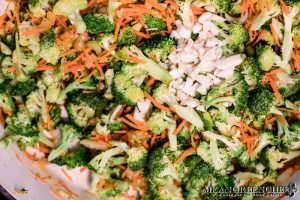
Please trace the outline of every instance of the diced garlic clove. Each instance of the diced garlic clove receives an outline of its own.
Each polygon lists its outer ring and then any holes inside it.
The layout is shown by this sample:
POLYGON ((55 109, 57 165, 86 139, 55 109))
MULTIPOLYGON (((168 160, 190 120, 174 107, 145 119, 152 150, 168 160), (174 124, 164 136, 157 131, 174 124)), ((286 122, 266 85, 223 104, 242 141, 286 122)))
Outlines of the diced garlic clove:
POLYGON ((202 25, 200 23, 196 23, 193 28, 192 32, 195 34, 200 32, 202 29, 202 25))

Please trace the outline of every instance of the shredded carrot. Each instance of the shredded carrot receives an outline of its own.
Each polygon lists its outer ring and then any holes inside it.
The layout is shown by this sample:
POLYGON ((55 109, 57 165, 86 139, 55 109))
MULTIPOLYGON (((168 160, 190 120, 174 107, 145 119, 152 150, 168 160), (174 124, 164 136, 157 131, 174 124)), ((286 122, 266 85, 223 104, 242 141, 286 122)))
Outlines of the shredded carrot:
POLYGON ((190 148, 184 151, 181 155, 177 160, 175 163, 180 163, 187 157, 193 153, 195 153, 195 148, 191 147, 193 148, 190 148))
POLYGON ((38 66, 35 70, 35 72, 42 71, 54 70, 56 67, 54 66, 44 65, 40 65, 42 66, 38 66))
POLYGON ((271 124, 275 121, 276 121, 277 118, 275 117, 273 117, 269 119, 266 117, 265 120, 265 127, 268 128, 269 124, 271 124))
POLYGON ((15 155, 19 163, 22 164, 23 162, 18 153, 16 152, 15 151, 15 155))
POLYGON ((205 11, 206 10, 201 7, 198 7, 193 4, 191 6, 192 11, 194 15, 200 15, 204 13, 205 11))
POLYGON ((146 39, 148 39, 152 36, 150 34, 144 33, 143 33, 139 31, 134 30, 134 32, 136 35, 146 39))
POLYGON ((150 147, 153 147, 154 144, 156 140, 157 139, 161 137, 157 135, 153 135, 150 142, 150 147))
POLYGON ((257 37, 256 40, 253 45, 255 45, 260 42, 263 38, 265 36, 266 32, 265 30, 262 30, 257 37))
POLYGON ((138 185, 139 172, 138 174, 138 172, 134 172, 133 174, 132 181, 132 186, 134 190, 136 190, 138 185))
POLYGON ((73 180, 69 174, 67 173, 65 169, 61 168, 62 173, 64 174, 67 179, 71 182, 73 182, 73 180))
POLYGON ((193 149, 196 149, 197 147, 197 145, 194 139, 194 134, 191 134, 191 145, 193 149))
POLYGON ((129 55, 128 60, 135 63, 146 64, 146 61, 144 61, 135 56, 130 56, 129 55))
POLYGON ((149 129, 147 127, 135 124, 122 117, 120 118, 119 119, 119 120, 128 125, 132 127, 133 128, 140 130, 146 131, 149 129))
POLYGON ((25 151, 22 152, 25 157, 30 161, 35 161, 35 159, 36 161, 35 156, 31 155, 25 151))
POLYGON ((275 79, 272 75, 267 75, 266 74, 265 79, 270 85, 272 89, 277 100, 278 101, 282 101, 282 97, 279 91, 276 80, 275 79))
POLYGON ((60 53, 60 57, 66 57, 66 56, 74 53, 78 51, 75 49, 71 49, 67 51, 61 54, 60 53))
POLYGON ((176 129, 174 133, 174 135, 176 135, 180 132, 187 122, 186 120, 183 120, 176 129))
POLYGON ((0 106, 0 124, 3 124, 4 123, 3 110, 0 106))
POLYGON ((151 148, 150 147, 148 143, 147 144, 147 140, 144 140, 142 143, 143 146, 147 149, 151 148))
POLYGON ((29 30, 22 32, 22 34, 27 36, 28 35, 33 35, 46 32, 48 29, 49 28, 36 27, 34 27, 29 30))
POLYGON ((272 75, 283 72, 283 69, 282 68, 279 68, 275 69, 265 74, 268 75, 272 75))
POLYGON ((241 140, 241 142, 246 143, 251 142, 257 140, 257 136, 250 136, 252 137, 248 137, 241 140))
POLYGON ((240 123, 243 128, 251 133, 251 135, 259 133, 258 132, 258 131, 249 126, 243 122, 240 122, 240 123))
POLYGON ((300 113, 300 111, 290 109, 284 108, 278 108, 278 110, 292 113, 292 114, 296 114, 299 115, 300 113))
POLYGON ((154 99, 149 93, 145 92, 144 93, 145 97, 151 101, 154 105, 155 106, 160 109, 164 111, 169 112, 170 110, 170 109, 164 106, 154 99))
POLYGON ((51 189, 50 191, 53 196, 58 200, 63 200, 64 199, 59 192, 55 189, 51 189))
POLYGON ((147 79, 146 86, 148 87, 152 86, 155 82, 155 79, 152 77, 150 77, 148 81, 147 79))
POLYGON ((124 18, 122 17, 121 17, 117 19, 115 28, 114 37, 115 41, 117 41, 118 37, 122 22, 123 22, 124 18))
POLYGON ((289 14, 291 12, 289 7, 285 4, 284 0, 279 0, 280 4, 281 4, 282 12, 285 14, 289 14))

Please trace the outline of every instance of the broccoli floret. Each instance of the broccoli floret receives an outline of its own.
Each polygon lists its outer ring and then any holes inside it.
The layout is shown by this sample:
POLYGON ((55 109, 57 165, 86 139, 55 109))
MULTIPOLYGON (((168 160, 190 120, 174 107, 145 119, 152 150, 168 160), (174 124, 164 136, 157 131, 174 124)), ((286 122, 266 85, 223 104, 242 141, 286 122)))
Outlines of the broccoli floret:
POLYGON ((262 77, 262 72, 261 74, 260 66, 257 60, 253 58, 248 58, 247 60, 242 63, 241 68, 241 72, 245 79, 245 80, 250 87, 255 87, 256 85, 260 85, 262 77))
POLYGON ((261 155, 261 159, 262 163, 269 167, 270 169, 274 170, 281 169, 284 165, 286 163, 300 156, 300 151, 291 151, 287 153, 280 152, 279 150, 274 147, 272 147, 264 150, 261 155))
POLYGON ((163 132, 168 129, 169 125, 169 121, 167 120, 165 120, 169 118, 166 112, 162 111, 153 111, 151 115, 147 121, 149 128, 154 134, 161 134, 163 132))
POLYGON ((46 97, 47 101, 51 103, 55 103, 61 90, 61 80, 63 77, 62 72, 61 74, 60 70, 55 71, 53 70, 46 70, 48 71, 44 71, 39 79, 38 78, 37 84, 38 88, 43 90, 46 91, 46 97))
POLYGON ((58 105, 54 105, 52 109, 51 109, 49 113, 50 115, 51 120, 53 124, 53 127, 56 128, 56 127, 62 120, 61 114, 61 110, 59 106, 58 105))
POLYGON ((298 26, 294 26, 292 31, 293 33, 294 38, 292 38, 296 41, 300 41, 300 25, 296 25, 298 26))
POLYGON ((217 189, 224 189, 229 188, 234 186, 234 182, 232 178, 228 176, 225 176, 217 174, 214 170, 209 164, 205 163, 201 163, 193 170, 191 176, 187 182, 185 188, 186 192, 185 193, 185 199, 191 200, 202 199, 225 199, 228 197, 217 196, 216 194, 210 193, 205 192, 205 188, 208 185, 215 187, 217 189))
POLYGON ((168 82, 172 80, 172 78, 168 71, 164 69, 159 65, 151 59, 147 58, 139 48, 134 45, 130 45, 132 46, 128 46, 124 47, 117 52, 117 57, 118 57, 122 60, 130 62, 130 57, 134 57, 138 59, 139 61, 137 65, 136 66, 146 71, 147 71, 148 74, 157 80, 164 81, 168 82))
POLYGON ((197 154, 206 162, 215 168, 215 170, 222 174, 227 174, 233 171, 234 167, 232 163, 231 162, 232 158, 231 151, 226 149, 227 148, 222 148, 218 147, 217 141, 213 139, 210 139, 209 142, 201 141, 197 149, 197 154))
POLYGON ((237 140, 235 141, 234 142, 229 140, 226 136, 220 135, 210 132, 207 131, 202 134, 206 137, 210 138, 210 140, 215 140, 223 142, 233 153, 233 155, 237 160, 239 164, 243 167, 247 167, 250 161, 250 156, 246 148, 245 144, 242 143, 237 140))
POLYGON ((88 13, 83 16, 83 21, 84 21, 86 25, 87 31, 93 34, 106 33, 110 33, 114 30, 115 26, 109 19, 108 16, 100 14, 96 14, 88 13))
POLYGON ((234 105, 234 113, 238 114, 242 110, 246 108, 249 94, 248 89, 249 91, 249 86, 245 80, 243 78, 240 72, 236 72, 232 78, 226 80, 220 85, 216 87, 215 87, 208 93, 206 102, 207 102, 206 108, 207 107, 208 108, 212 106, 214 106, 220 103, 227 102, 234 105), (228 96, 224 96, 225 93, 228 96))
POLYGON ((166 29, 167 27, 167 26, 163 19, 157 16, 156 16, 149 14, 146 14, 142 15, 142 17, 143 21, 147 28, 147 29, 150 33, 153 32, 159 32, 166 29))
POLYGON ((173 107, 176 113, 182 118, 186 120, 196 127, 197 129, 202 130, 203 130, 203 123, 200 117, 197 113, 193 108, 185 107, 178 105, 177 101, 175 96, 169 92, 168 87, 166 84, 161 84, 154 90, 153 95, 153 97, 160 103, 165 103, 173 107))
POLYGON ((148 40, 140 47, 143 52, 150 58, 156 61, 157 62, 161 62, 165 61, 167 57, 170 53, 176 46, 176 42, 173 38, 161 36, 159 35, 160 36, 155 36, 152 38, 148 40))
POLYGON ((31 92, 36 89, 36 83, 34 79, 26 79, 28 80, 13 83, 12 85, 12 89, 11 89, 13 97, 14 96, 25 96, 27 95, 31 92))
POLYGON ((27 96, 26 100, 25 105, 28 111, 29 114, 30 112, 30 117, 35 118, 39 115, 42 115, 43 121, 45 122, 47 121, 46 117, 47 119, 47 106, 45 97, 43 91, 39 89, 32 92, 27 96))
POLYGON ((88 163, 88 167, 92 170, 98 174, 102 174, 105 173, 105 169, 106 171, 108 167, 107 165, 109 164, 109 160, 113 158, 113 156, 119 155, 120 154, 124 152, 124 150, 123 149, 119 147, 116 147, 105 151, 101 153, 95 157, 88 163))
POLYGON ((8 111, 12 113, 15 111, 15 105, 13 99, 11 95, 7 90, 6 87, 8 87, 2 84, 7 84, 5 80, 4 82, 0 84, 0 106, 4 111, 8 111))
POLYGON ((144 148, 146 147, 141 146, 139 147, 133 147, 126 151, 128 152, 126 152, 128 155, 127 162, 129 169, 134 170, 132 171, 137 171, 145 167, 146 165, 148 153, 147 149, 144 148))
POLYGON ((32 51, 33 55, 37 55, 38 54, 40 50, 40 46, 39 43, 40 39, 39 38, 40 34, 28 35, 21 34, 25 31, 33 27, 32 26, 29 21, 23 21, 19 26, 19 41, 21 46, 27 47, 32 51))
POLYGON ((155 149, 149 154, 146 168, 145 175, 151 185, 155 187, 164 185, 171 179, 179 181, 179 175, 176 169, 174 162, 175 162, 177 157, 175 152, 172 151, 166 148, 161 147, 155 149))
POLYGON ((185 148, 190 146, 191 144, 191 136, 193 132, 193 130, 188 129, 190 128, 184 127, 183 127, 181 131, 178 133, 177 138, 178 144, 181 148, 185 148))
POLYGON ((50 63, 54 65, 58 63, 60 53, 59 49, 55 43, 55 34, 53 30, 52 30, 48 32, 42 37, 40 44, 40 48, 41 50, 39 54, 41 58, 42 58, 48 63, 50 63))
POLYGON ((62 15, 68 17, 71 23, 76 26, 76 32, 80 34, 84 33, 85 29, 86 31, 86 26, 81 16, 79 11, 84 9, 87 8, 88 3, 87 0, 60 0, 54 5, 53 9, 53 13, 56 15, 62 15))
POLYGON ((22 151, 26 150, 27 147, 32 147, 36 146, 39 142, 39 138, 36 136, 26 136, 18 135, 12 134, 14 135, 9 135, 4 138, 0 140, 0 144, 3 144, 5 148, 6 147, 9 146, 11 143, 16 142, 17 142, 17 144, 22 151))
POLYGON ((119 103, 123 104, 134 105, 140 100, 144 98, 144 95, 142 90, 139 86, 135 85, 131 79, 129 78, 127 74, 120 72, 122 73, 116 73, 113 80, 112 89, 112 93, 115 98, 119 103))
POLYGON ((251 112, 257 115, 264 115, 268 114, 271 110, 275 102, 275 95, 268 90, 263 88, 259 88, 251 92, 250 93, 248 103, 248 107, 250 111, 251 112))
POLYGON ((83 81, 81 81, 78 79, 75 80, 69 84, 68 85, 67 87, 62 90, 58 96, 57 103, 61 103, 67 98, 67 94, 74 91, 81 90, 90 90, 92 91, 96 89, 97 82, 92 78, 90 78, 83 81))
POLYGON ((87 126, 89 120, 93 118, 95 115, 95 110, 88 105, 84 102, 83 101, 78 103, 72 102, 68 102, 67 105, 67 110, 70 118, 73 123, 80 127, 84 127, 87 126))
POLYGON ((241 52, 244 48, 244 44, 248 39, 248 31, 238 22, 233 22, 229 24, 227 24, 223 22, 216 22, 216 25, 220 27, 219 30, 220 31, 219 36, 220 38, 225 40, 226 42, 226 46, 229 50, 230 51, 234 53, 235 52, 241 52))
POLYGON ((51 162, 56 164, 60 166, 66 165, 68 169, 73 169, 73 168, 82 166, 86 165, 89 161, 89 151, 85 147, 81 146, 75 150, 72 151, 58 157, 51 161, 51 162))
POLYGON ((197 166, 202 164, 203 162, 202 158, 200 156, 196 155, 191 155, 184 159, 184 160, 181 166, 180 167, 180 173, 182 177, 182 182, 185 183, 187 182, 192 174, 193 171, 197 166))
POLYGON ((274 66, 276 54, 272 48, 271 46, 267 45, 258 45, 256 48, 257 59, 260 65, 259 65, 262 71, 268 71, 274 66))
POLYGON ((270 10, 269 8, 268 10, 268 6, 263 6, 261 12, 255 16, 254 15, 253 21, 250 28, 251 31, 256 31, 260 29, 265 23, 274 17, 275 17, 280 14, 281 9, 280 8, 279 4, 277 0, 272 0, 270 1, 271 5, 269 5, 270 10))
POLYGON ((294 76, 291 76, 284 72, 276 74, 277 78, 277 82, 279 90, 279 91, 284 98, 286 98, 296 93, 300 90, 300 78, 298 75, 294 76))
POLYGON ((122 127, 122 122, 118 121, 112 121, 111 123, 110 121, 107 125, 107 129, 112 132, 120 130, 122 127))
POLYGON ((46 15, 46 11, 49 7, 49 3, 48 5, 49 0, 29 0, 28 2, 29 8, 33 17, 35 17, 40 18, 45 16, 46 15))
POLYGON ((269 145, 275 145, 277 141, 276 142, 276 138, 273 134, 272 131, 268 130, 261 130, 258 137, 258 145, 253 152, 251 156, 252 161, 253 160, 257 159, 257 158, 262 150, 269 145))
POLYGON ((84 102, 90 107, 96 110, 101 111, 107 108, 108 105, 108 101, 104 98, 98 94, 96 93, 91 93, 83 94, 85 93, 81 93, 74 98, 74 102, 75 102, 79 103, 84 102))
POLYGON ((5 127, 5 131, 8 133, 17 134, 22 136, 29 137, 38 136, 39 131, 36 125, 32 119, 31 118, 29 113, 25 110, 19 110, 15 115, 6 118, 6 122, 7 126, 5 127))
POLYGON ((229 8, 228 13, 231 15, 235 16, 239 16, 241 13, 241 8, 240 10, 241 6, 241 2, 237 1, 233 1, 235 2, 231 2, 229 8))
POLYGON ((123 45, 129 45, 134 44, 137 38, 137 36, 134 32, 133 28, 129 26, 125 26, 127 27, 123 27, 120 31, 118 39, 118 44, 123 45))
POLYGON ((48 161, 50 162, 58 157, 59 157, 65 154, 69 151, 69 149, 75 142, 79 142, 82 137, 82 135, 77 129, 77 128, 72 125, 68 124, 61 124, 59 127, 62 133, 62 137, 61 142, 58 146, 51 151, 48 157, 48 161))

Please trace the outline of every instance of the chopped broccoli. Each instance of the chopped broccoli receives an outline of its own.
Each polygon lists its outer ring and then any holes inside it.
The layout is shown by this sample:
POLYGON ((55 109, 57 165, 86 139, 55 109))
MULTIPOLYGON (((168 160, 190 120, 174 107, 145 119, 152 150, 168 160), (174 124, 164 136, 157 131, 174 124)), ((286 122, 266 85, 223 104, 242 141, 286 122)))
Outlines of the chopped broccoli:
POLYGON ((149 119, 148 118, 147 123, 148 125, 150 130, 155 134, 160 134, 166 130, 168 129, 169 125, 168 116, 166 112, 162 111, 153 111, 149 119))
POLYGON ((136 66, 146 71, 147 71, 148 74, 157 80, 164 81, 168 82, 172 80, 172 78, 168 72, 168 71, 164 69, 158 64, 151 59, 147 58, 139 48, 134 45, 130 45, 132 46, 128 46, 124 47, 118 51, 116 55, 122 60, 130 62, 130 57, 134 57, 138 59, 139 61, 137 65, 136 66))
POLYGON ((251 159, 253 160, 257 159, 257 158, 262 150, 267 146, 270 145, 275 145, 277 141, 276 142, 276 138, 273 134, 272 131, 268 130, 263 130, 259 133, 258 140, 258 145, 253 152, 252 156, 251 154, 251 159))
POLYGON ((275 62, 276 53, 274 51, 271 46, 267 45, 258 45, 256 48, 257 59, 260 65, 261 70, 266 71, 268 71, 274 66, 275 62))
POLYGON ((22 151, 26 150, 27 147, 32 147, 36 146, 39 142, 39 138, 36 136, 25 136, 13 134, 14 135, 9 135, 4 138, 0 140, 0 144, 2 144, 6 147, 12 143, 15 142, 17 142, 17 144, 22 151))
POLYGON ((253 21, 250 28, 251 31, 256 31, 260 29, 266 22, 280 14, 281 9, 280 8, 279 2, 276 0, 272 0, 270 1, 271 5, 269 5, 270 10, 269 8, 268 10, 268 6, 263 6, 261 12, 258 14, 254 16, 253 21))
POLYGON ((145 167, 146 165, 148 153, 147 149, 144 148, 146 147, 141 146, 139 147, 133 147, 129 149, 128 149, 126 153, 128 154, 127 162, 129 169, 134 170, 132 171, 137 171, 145 167))
POLYGON ((181 131, 178 133, 177 138, 178 143, 179 147, 184 148, 189 147, 191 144, 191 135, 193 134, 193 130, 190 129, 192 128, 183 127, 181 131))
POLYGON ((4 82, 0 84, 0 106, 4 111, 8 111, 12 113, 15 111, 15 104, 11 95, 9 91, 8 93, 6 86, 7 88, 7 86, 3 84, 8 84, 5 81, 4 82))
POLYGON ((87 126, 89 120, 93 118, 95 115, 95 110, 88 105, 83 101, 79 102, 68 102, 67 105, 67 110, 70 118, 72 122, 76 125, 80 127, 84 127, 87 126))
POLYGON ((166 24, 163 20, 163 19, 157 16, 152 15, 148 14, 144 14, 142 17, 143 21, 146 26, 148 31, 151 32, 159 32, 166 29, 167 28, 166 24))
POLYGON ((66 165, 68 169, 73 169, 73 168, 82 166, 86 165, 89 161, 89 153, 87 149, 85 147, 81 146, 80 147, 72 151, 58 157, 51 161, 51 162, 56 164, 60 166, 66 165))
POLYGON ((241 52, 244 48, 244 44, 248 39, 248 31, 238 22, 232 22, 229 24, 227 24, 223 22, 216 22, 216 25, 220 27, 219 30, 219 37, 224 40, 226 41, 226 47, 224 50, 231 52, 233 52, 228 55, 235 53, 236 51, 237 53, 241 52), (228 49, 228 50, 226 49, 227 47, 228 49))
POLYGON ((247 60, 242 63, 241 68, 241 72, 245 79, 245 80, 250 87, 254 87, 261 84, 260 83, 262 78, 262 74, 260 68, 260 66, 257 60, 253 58, 248 58, 247 60))
POLYGON ((78 141, 82 138, 82 134, 73 126, 69 124, 61 124, 59 127, 62 133, 62 139, 60 144, 55 148, 51 151, 48 157, 48 161, 50 162, 58 157, 59 157, 67 153, 68 152, 71 145, 75 145, 73 144, 78 141))
POLYGON ((159 34, 159 36, 155 36, 152 38, 148 40, 140 47, 143 52, 150 58, 156 61, 157 62, 161 62, 165 61, 167 57, 170 53, 175 47, 176 45, 176 41, 173 39, 169 37, 160 36, 159 34))
POLYGON ((53 9, 53 13, 56 15, 61 15, 65 16, 69 18, 70 22, 76 26, 76 32, 80 34, 84 33, 85 29, 86 31, 86 26, 81 16, 79 11, 84 9, 87 8, 88 2, 87 0, 60 0, 54 5, 53 9))
POLYGON ((217 141, 214 139, 210 139, 209 142, 201 141, 197 149, 197 154, 206 162, 215 168, 215 170, 219 172, 221 174, 227 174, 233 171, 234 167, 232 163, 231 162, 232 158, 231 151, 225 148, 222 148, 218 147, 217 141))
POLYGON ((31 92, 36 89, 36 83, 34 79, 26 79, 28 80, 13 83, 12 85, 12 89, 11 89, 13 97, 14 96, 25 96, 27 95, 31 92))
POLYGON ((279 89, 279 91, 284 98, 286 98, 296 93, 300 90, 300 78, 298 75, 292 76, 291 76, 284 72, 276 74, 277 78, 277 82, 279 89))
POLYGON ((118 121, 111 121, 113 122, 109 122, 107 125, 107 129, 112 132, 119 130, 122 128, 122 122, 118 121))
POLYGON ((93 34, 106 33, 110 33, 114 30, 115 26, 109 19, 108 16, 100 14, 96 14, 88 13, 83 16, 83 21, 84 21, 86 25, 87 31, 93 34))
POLYGON ((28 35, 21 34, 26 30, 32 28, 32 25, 27 21, 23 21, 19 26, 19 41, 21 46, 27 47, 32 51, 33 55, 37 55, 39 53, 40 49, 40 44, 39 46, 40 38, 40 34, 28 35))
POLYGON ((250 93, 248 103, 248 107, 250 111, 251 112, 257 115, 264 115, 268 114, 271 110, 275 102, 275 95, 268 90, 263 88, 259 88, 251 92, 250 93))
POLYGON ((270 147, 272 148, 266 148, 262 153, 260 157, 263 164, 267 165, 270 169, 274 170, 281 169, 284 165, 286 163, 300 156, 300 151, 291 151, 287 153, 285 153, 281 152, 274 147, 270 147))
POLYGON ((207 131, 202 134, 206 137, 223 142, 228 148, 232 150, 234 156, 237 160, 241 167, 247 167, 250 161, 250 156, 246 148, 245 144, 242 143, 238 141, 230 141, 226 136, 220 135, 207 131))
POLYGON ((120 31, 118 39, 118 44, 123 45, 129 45, 134 44, 137 38, 137 36, 134 32, 133 28, 129 26, 125 26, 127 27, 123 27, 120 31))
POLYGON ((55 34, 53 30, 51 30, 44 35, 41 40, 40 47, 41 50, 39 54, 41 58, 43 58, 46 62, 54 65, 58 63, 60 53, 59 48, 56 46, 55 41, 55 34))
POLYGON ((40 18, 45 16, 46 14, 47 9, 49 8, 49 3, 48 5, 49 0, 30 0, 28 1, 29 7, 29 8, 34 18, 35 17, 40 18))
POLYGON ((28 137, 37 136, 38 136, 39 131, 35 123, 31 118, 29 113, 25 110, 19 110, 17 113, 10 117, 8 117, 6 118, 6 122, 7 126, 5 127, 5 131, 8 133, 16 134, 28 137))

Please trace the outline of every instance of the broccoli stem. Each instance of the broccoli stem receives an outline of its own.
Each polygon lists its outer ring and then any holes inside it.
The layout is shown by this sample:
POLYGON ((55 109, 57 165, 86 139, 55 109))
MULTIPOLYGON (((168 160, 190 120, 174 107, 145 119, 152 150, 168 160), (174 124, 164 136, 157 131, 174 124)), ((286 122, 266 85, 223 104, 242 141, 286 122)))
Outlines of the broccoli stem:
POLYGON ((202 120, 195 110, 193 108, 185 107, 181 106, 176 104, 177 105, 171 105, 175 110, 178 115, 182 118, 186 120, 192 124, 197 128, 200 130, 205 130, 203 129, 204 125, 202 120))
POLYGON ((206 132, 201 133, 205 136, 213 140, 217 140, 221 141, 227 146, 235 152, 238 150, 238 145, 234 143, 229 141, 225 136, 216 134, 209 131, 204 131, 206 132))
POLYGON ((170 122, 169 130, 168 131, 168 135, 170 147, 170 150, 175 151, 177 151, 177 137, 178 136, 174 135, 174 133, 176 129, 176 124, 175 120, 172 120, 172 122, 170 122))

